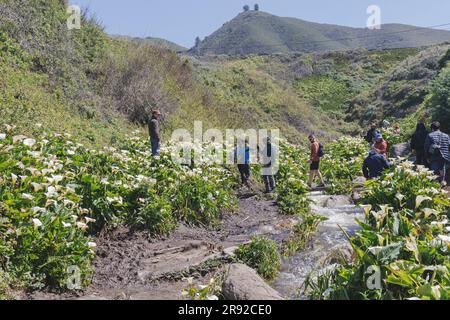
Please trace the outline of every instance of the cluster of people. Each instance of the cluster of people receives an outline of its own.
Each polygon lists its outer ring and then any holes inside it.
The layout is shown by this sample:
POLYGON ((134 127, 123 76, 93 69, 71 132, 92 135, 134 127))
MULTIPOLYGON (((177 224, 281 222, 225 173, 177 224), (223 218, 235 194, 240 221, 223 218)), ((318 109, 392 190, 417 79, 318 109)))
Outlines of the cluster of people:
MULTIPOLYGON (((275 162, 277 158, 277 148, 273 145, 270 137, 266 137, 262 147, 258 146, 257 154, 260 158, 259 161, 262 166, 262 176, 265 188, 265 193, 268 194, 272 193, 276 189, 275 170, 275 162)), ((242 184, 251 189, 250 181, 251 175, 250 157, 253 150, 250 149, 248 138, 244 144, 235 146, 235 162, 237 165, 241 178, 242 184)))
MULTIPOLYGON (((431 126, 431 131, 428 131, 424 122, 419 122, 416 129, 412 137, 410 145, 416 156, 416 160, 415 164, 424 166, 435 172, 439 177, 439 181, 445 184, 447 170, 450 166, 450 140, 449 136, 441 131, 439 122, 433 122, 431 126)), ((371 145, 371 150, 363 165, 363 173, 366 179, 373 179, 382 175, 383 170, 389 169, 391 165, 388 160, 389 144, 383 137, 374 122, 364 138, 371 145)))
MULTIPOLYGON (((450 166, 450 140, 449 136, 441 131, 439 122, 432 122, 430 133, 422 122, 417 124, 417 128, 412 137, 410 145, 416 156, 416 164, 428 167, 438 175, 441 182, 445 183, 446 175, 447 171, 450 166)), ((364 161, 362 170, 365 178, 370 180, 381 176, 384 170, 389 169, 391 165, 388 160, 389 146, 388 142, 384 139, 376 123, 372 123, 371 127, 364 138, 369 144, 371 148, 368 156, 364 161)), ((276 187, 274 164, 274 159, 277 159, 277 151, 269 137, 264 142, 261 151, 258 145, 258 155, 263 158, 259 159, 262 164, 262 174, 266 193, 272 193, 276 187)), ((324 155, 323 145, 318 140, 314 134, 310 134, 308 138, 310 143, 310 174, 308 182, 310 188, 317 177, 321 183, 316 188, 325 188, 326 186, 322 175, 320 171, 320 165, 321 159, 324 155)), ((248 139, 244 143, 235 147, 235 158, 243 185, 251 188, 250 183, 251 173, 250 158, 251 152, 248 139)), ((148 127, 150 136, 152 155, 159 156, 160 152, 160 127, 159 120, 162 113, 158 110, 154 110, 151 117, 148 122, 148 127)), ((396 127, 396 132, 400 133, 400 128, 396 127)))

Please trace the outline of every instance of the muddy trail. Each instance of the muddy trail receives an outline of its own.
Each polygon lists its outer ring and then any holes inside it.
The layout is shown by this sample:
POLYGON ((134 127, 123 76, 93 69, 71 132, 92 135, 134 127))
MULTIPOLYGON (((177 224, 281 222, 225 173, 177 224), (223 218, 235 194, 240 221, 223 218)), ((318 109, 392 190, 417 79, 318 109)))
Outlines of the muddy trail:
POLYGON ((212 229, 180 225, 176 231, 167 238, 157 239, 151 239, 146 233, 136 232, 123 228, 98 236, 95 240, 98 246, 96 251, 97 255, 94 265, 95 273, 92 284, 88 289, 78 296, 63 296, 55 294, 41 292, 30 295, 29 299, 63 299, 163 300, 182 299, 181 292, 188 287, 186 277, 194 277, 194 284, 206 284, 230 262, 230 257, 236 246, 249 242, 252 236, 259 235, 264 235, 280 243, 289 236, 291 228, 299 222, 299 218, 281 215, 274 199, 269 196, 252 193, 241 193, 238 212, 224 214, 222 223, 219 227, 212 229))
MULTIPOLYGON (((95 273, 92 284, 87 290, 78 295, 62 295, 40 292, 32 294, 27 298, 34 299, 127 300, 172 300, 183 299, 181 292, 189 286, 185 278, 194 277, 194 285, 207 284, 211 278, 222 274, 226 266, 232 262, 232 255, 237 246, 248 243, 254 235, 262 235, 272 239, 280 246, 290 235, 293 227, 301 221, 300 217, 281 215, 273 196, 265 196, 258 193, 239 192, 239 212, 224 214, 221 225, 214 229, 180 225, 176 231, 167 238, 151 239, 145 232, 133 232, 125 227, 98 236, 95 240, 98 246, 96 251, 97 257, 94 263, 95 273)), ((309 193, 309 197, 313 203, 311 207, 313 212, 326 216, 329 219, 320 226, 306 250, 291 258, 283 259, 279 276, 270 285, 287 299, 304 299, 300 291, 308 273, 326 268, 333 264, 333 257, 337 251, 349 254, 347 241, 338 225, 351 234, 356 230, 355 217, 361 217, 361 211, 355 207, 350 197, 326 195, 319 191, 309 193)))

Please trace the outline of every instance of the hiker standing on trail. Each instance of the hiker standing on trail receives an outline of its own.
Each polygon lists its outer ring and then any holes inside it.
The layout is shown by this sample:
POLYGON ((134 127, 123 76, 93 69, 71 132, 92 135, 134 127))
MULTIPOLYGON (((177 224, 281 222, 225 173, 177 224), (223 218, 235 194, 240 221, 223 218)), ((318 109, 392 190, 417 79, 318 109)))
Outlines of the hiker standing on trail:
POLYGON ((370 130, 369 130, 364 138, 371 146, 374 144, 377 134, 380 134, 379 130, 377 129, 377 125, 374 121, 371 125, 371 126, 370 130))
POLYGON ((262 168, 262 175, 265 186, 265 193, 269 194, 269 193, 273 192, 276 187, 276 182, 274 177, 275 171, 274 165, 277 160, 277 150, 272 144, 271 138, 267 137, 265 140, 264 146, 261 152, 262 168))
POLYGON ((450 162, 450 139, 448 135, 440 131, 440 122, 433 122, 431 128, 432 132, 428 135, 425 141, 424 152, 426 152, 430 162, 430 169, 436 173, 436 175, 439 175, 439 181, 444 184, 445 184, 446 171, 449 166, 450 162))
POLYGON ((374 179, 380 177, 382 174, 384 169, 389 169, 391 166, 385 156, 377 152, 377 151, 374 147, 369 153, 368 157, 365 160, 363 164, 363 173, 364 177, 368 180, 374 179))
POLYGON ((426 166, 427 164, 425 149, 425 141, 427 138, 429 133, 424 123, 422 122, 421 122, 417 124, 416 130, 412 136, 410 145, 412 150, 415 152, 416 156, 416 165, 421 165, 426 166))
POLYGON ((321 144, 319 143, 314 134, 309 135, 309 140, 311 144, 311 154, 309 164, 310 162, 310 175, 308 185, 311 189, 314 179, 317 177, 319 178, 321 182, 318 186, 318 188, 322 188, 326 187, 324 182, 323 177, 320 171, 320 159, 322 155, 323 157, 323 148, 321 144))
POLYGON ((388 142, 382 138, 384 137, 379 133, 378 133, 375 138, 375 141, 374 148, 376 152, 384 156, 386 160, 388 157, 388 142))
POLYGON ((162 113, 158 110, 153 110, 152 112, 152 116, 148 124, 149 133, 150 137, 151 145, 152 156, 159 156, 160 154, 160 126, 159 119, 162 113))
POLYGON ((251 176, 250 159, 250 151, 249 142, 246 138, 244 145, 243 146, 238 143, 235 149, 235 158, 238 168, 239 172, 241 176, 242 184, 248 187, 249 188, 251 188, 249 182, 251 176))

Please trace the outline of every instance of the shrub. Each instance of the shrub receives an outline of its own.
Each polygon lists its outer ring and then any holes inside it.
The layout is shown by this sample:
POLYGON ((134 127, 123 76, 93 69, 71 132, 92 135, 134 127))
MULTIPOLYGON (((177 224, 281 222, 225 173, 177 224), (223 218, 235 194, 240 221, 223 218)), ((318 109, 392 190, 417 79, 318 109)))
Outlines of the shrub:
POLYGON ((287 257, 295 255, 299 250, 305 250, 307 246, 309 241, 316 231, 320 223, 327 220, 327 218, 319 215, 313 214, 309 214, 305 216, 303 221, 297 224, 294 228, 292 232, 292 236, 284 242, 283 255, 287 257))
POLYGON ((172 212, 172 208, 170 202, 163 196, 159 196, 154 194, 145 200, 146 204, 141 208, 133 218, 132 225, 136 228, 149 231, 153 235, 166 235, 176 229, 177 224, 172 212))
POLYGON ((281 258, 276 245, 274 241, 263 237, 258 236, 253 238, 250 244, 240 246, 236 252, 236 257, 238 261, 240 261, 257 270, 260 275, 269 280, 274 279, 277 275, 281 266, 281 258))

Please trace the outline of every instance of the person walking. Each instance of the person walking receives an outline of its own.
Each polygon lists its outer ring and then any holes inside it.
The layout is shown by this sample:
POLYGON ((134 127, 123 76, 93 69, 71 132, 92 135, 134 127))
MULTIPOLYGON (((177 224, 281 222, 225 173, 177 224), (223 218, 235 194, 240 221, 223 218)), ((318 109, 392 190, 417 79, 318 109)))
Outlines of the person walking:
POLYGON ((410 145, 411 149, 415 152, 416 156, 416 165, 420 165, 427 166, 427 163, 425 149, 425 140, 426 140, 429 133, 424 123, 422 122, 421 122, 417 124, 416 130, 412 136, 410 145))
POLYGON ((364 177, 368 180, 374 179, 380 177, 385 169, 389 169, 391 166, 387 159, 374 148, 369 152, 368 157, 364 161, 362 170, 364 177))
POLYGON ((262 175, 265 187, 265 193, 269 194, 273 192, 276 187, 276 183, 274 175, 275 167, 277 159, 277 150, 272 144, 271 137, 266 137, 263 149, 261 150, 262 170, 262 175))
POLYGON ((245 140, 245 142, 243 146, 238 144, 235 149, 235 158, 239 172, 241 176, 242 184, 246 186, 250 189, 251 187, 249 181, 251 176, 250 157, 250 149, 248 140, 245 140))
POLYGON ((317 177, 319 178, 321 183, 318 186, 318 188, 324 188, 325 186, 324 180, 322 175, 320 171, 320 160, 322 155, 323 157, 323 149, 321 145, 318 141, 314 134, 309 135, 309 140, 311 144, 311 153, 309 162, 310 164, 310 174, 309 178, 308 185, 311 188, 315 178, 317 177))
POLYGON ((383 139, 383 137, 381 133, 378 133, 375 138, 375 141, 374 148, 376 152, 384 156, 386 160, 388 157, 388 143, 387 141, 383 139))
POLYGON ((374 121, 371 125, 371 127, 364 138, 371 146, 374 144, 377 134, 380 134, 380 132, 377 128, 377 125, 374 121))
POLYGON ((152 116, 148 123, 149 135, 150 136, 151 148, 152 156, 159 156, 160 154, 160 126, 159 119, 162 113, 158 110, 153 110, 152 112, 152 116))
POLYGON ((439 181, 443 184, 445 184, 446 170, 448 169, 450 161, 450 139, 448 135, 440 131, 440 122, 433 122, 431 129, 432 133, 429 133, 425 141, 424 152, 426 153, 430 163, 430 169, 435 172, 436 175, 439 175, 439 181))

